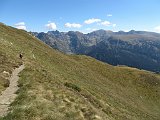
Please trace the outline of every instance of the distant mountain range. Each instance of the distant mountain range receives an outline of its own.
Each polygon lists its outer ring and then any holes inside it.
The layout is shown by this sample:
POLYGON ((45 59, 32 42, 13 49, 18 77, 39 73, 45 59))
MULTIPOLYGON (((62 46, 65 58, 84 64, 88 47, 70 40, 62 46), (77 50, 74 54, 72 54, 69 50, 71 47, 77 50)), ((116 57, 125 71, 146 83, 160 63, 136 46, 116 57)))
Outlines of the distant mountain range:
POLYGON ((32 32, 33 35, 52 47, 59 50, 60 51, 69 54, 82 54, 90 56, 95 58, 101 61, 106 62, 113 65, 125 65, 155 72, 160 72, 160 34, 152 32, 138 31, 130 30, 132 31, 126 32, 123 31, 115 32, 103 30, 99 30, 86 34, 82 34, 84 33, 71 31, 68 32, 50 31, 46 33, 40 32, 42 33, 32 32))

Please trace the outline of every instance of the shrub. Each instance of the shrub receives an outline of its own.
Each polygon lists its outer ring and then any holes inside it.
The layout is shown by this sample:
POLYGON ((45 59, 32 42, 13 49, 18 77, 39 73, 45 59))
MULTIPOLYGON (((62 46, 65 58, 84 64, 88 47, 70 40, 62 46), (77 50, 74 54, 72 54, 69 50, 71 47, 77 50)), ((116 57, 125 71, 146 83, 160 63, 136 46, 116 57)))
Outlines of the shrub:
POLYGON ((78 92, 82 91, 81 90, 81 88, 76 85, 75 84, 66 82, 64 85, 67 87, 72 89, 78 92))

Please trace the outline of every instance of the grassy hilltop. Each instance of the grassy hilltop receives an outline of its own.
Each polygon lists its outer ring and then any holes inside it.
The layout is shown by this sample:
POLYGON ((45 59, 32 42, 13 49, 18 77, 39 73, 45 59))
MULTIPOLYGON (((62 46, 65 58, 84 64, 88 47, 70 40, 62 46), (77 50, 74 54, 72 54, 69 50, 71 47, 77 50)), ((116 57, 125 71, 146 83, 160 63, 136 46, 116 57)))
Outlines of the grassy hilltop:
POLYGON ((160 117, 160 76, 150 72, 140 70, 127 67, 115 67, 96 60, 90 57, 78 55, 66 55, 55 50, 40 41, 23 30, 20 30, 0 24, 0 92, 6 88, 9 84, 7 78, 10 75, 4 74, 4 71, 11 73, 13 68, 17 67, 23 63, 25 64, 25 69, 20 73, 19 86, 20 88, 17 92, 18 96, 11 106, 12 112, 3 118, 0 119, 5 120, 84 120, 82 119, 91 120, 158 120, 160 117), (19 58, 19 53, 24 52, 23 62, 19 58))

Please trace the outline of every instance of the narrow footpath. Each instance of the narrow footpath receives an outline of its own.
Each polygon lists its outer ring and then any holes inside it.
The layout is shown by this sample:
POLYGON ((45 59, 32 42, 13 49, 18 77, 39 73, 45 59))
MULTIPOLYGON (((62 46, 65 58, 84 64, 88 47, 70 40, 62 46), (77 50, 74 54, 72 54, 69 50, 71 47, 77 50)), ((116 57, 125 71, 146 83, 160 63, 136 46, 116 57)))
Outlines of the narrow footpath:
POLYGON ((21 67, 15 69, 12 74, 12 75, 9 80, 10 82, 9 87, 4 90, 0 96, 0 117, 5 116, 8 112, 9 106, 15 99, 17 95, 15 94, 18 89, 18 81, 19 77, 18 74, 25 68, 24 65, 19 66, 21 67))

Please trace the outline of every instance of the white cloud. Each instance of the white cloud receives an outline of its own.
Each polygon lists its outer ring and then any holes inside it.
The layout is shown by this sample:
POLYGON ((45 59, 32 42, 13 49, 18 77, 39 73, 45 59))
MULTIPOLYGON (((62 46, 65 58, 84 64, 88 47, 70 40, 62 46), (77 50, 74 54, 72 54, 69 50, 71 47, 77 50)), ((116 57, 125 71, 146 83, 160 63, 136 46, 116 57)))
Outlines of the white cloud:
POLYGON ((83 26, 81 24, 73 23, 67 23, 66 22, 65 27, 70 28, 79 28, 83 26))
POLYGON ((114 24, 108 21, 104 21, 100 23, 97 24, 100 25, 107 26, 108 27, 109 26, 116 27, 116 24, 114 24))
POLYGON ((160 26, 158 26, 154 28, 155 32, 156 32, 160 33, 160 26))
POLYGON ((20 23, 16 23, 15 26, 24 26, 26 24, 23 22, 18 22, 20 23))
POLYGON ((101 22, 101 19, 98 19, 92 18, 84 21, 85 24, 89 24, 101 22))
POLYGON ((93 28, 86 28, 87 31, 95 31, 99 29, 93 28))
POLYGON ((112 14, 107 14, 108 17, 112 17, 112 14))
POLYGON ((26 26, 16 26, 17 29, 21 29, 26 30, 26 26))
POLYGON ((110 26, 112 24, 108 21, 104 21, 99 24, 105 26, 110 26))
POLYGON ((52 30, 56 30, 57 28, 56 24, 53 22, 50 22, 44 26, 47 27, 47 28, 52 30))
POLYGON ((15 26, 17 29, 21 29, 26 30, 26 27, 25 22, 18 22, 20 23, 16 23, 15 26))
POLYGON ((116 27, 116 24, 112 24, 113 27, 116 27))

